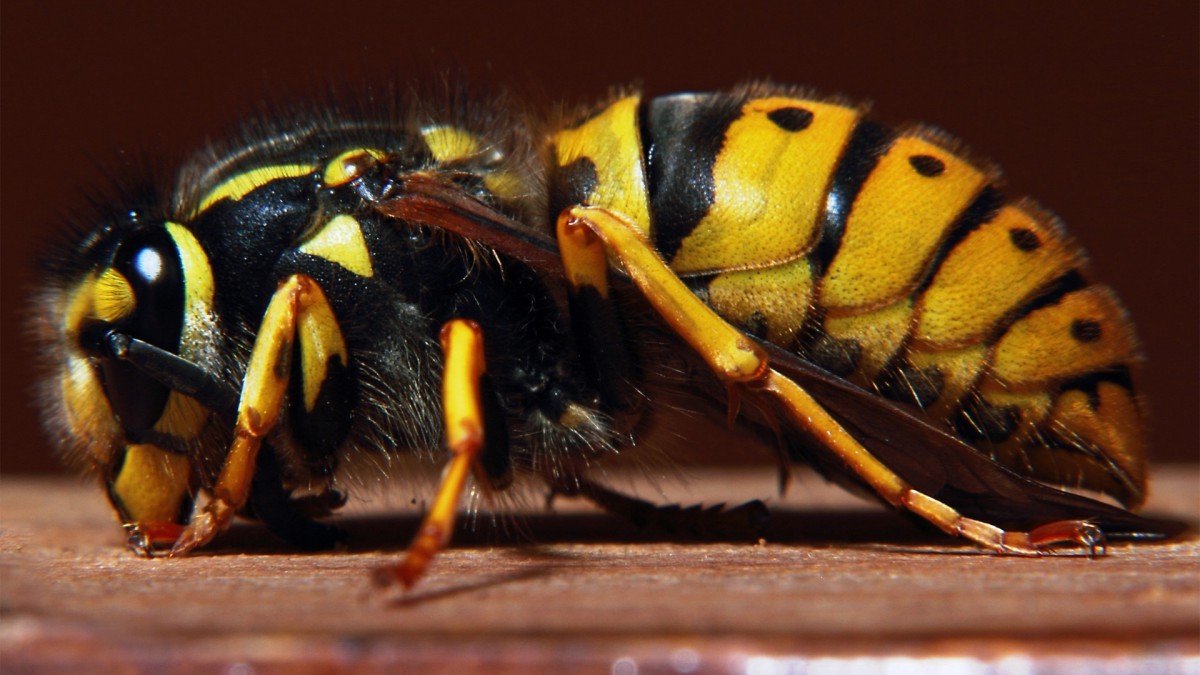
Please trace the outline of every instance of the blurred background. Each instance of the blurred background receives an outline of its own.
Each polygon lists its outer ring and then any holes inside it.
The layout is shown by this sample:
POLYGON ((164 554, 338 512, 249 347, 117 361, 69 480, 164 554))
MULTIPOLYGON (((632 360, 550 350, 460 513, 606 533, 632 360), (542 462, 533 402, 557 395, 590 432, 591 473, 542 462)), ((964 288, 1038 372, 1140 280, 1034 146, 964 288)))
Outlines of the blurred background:
POLYGON ((1004 168, 1010 195, 1029 194, 1061 216, 1091 255, 1095 275, 1117 288, 1138 325, 1149 361, 1141 382, 1153 412, 1153 458, 1162 461, 1195 461, 1197 452, 1200 221, 1198 217, 1198 31, 1200 8, 1194 0, 1149 3, 1101 2, 912 3, 848 2, 732 3, 722 12, 713 3, 393 2, 357 3, 181 3, 177 8, 137 2, 83 4, 5 3, 0 21, 0 293, 3 399, 0 409, 0 472, 56 472, 56 459, 41 433, 31 394, 34 360, 23 334, 39 243, 85 205, 88 191, 105 188, 126 160, 148 158, 168 167, 213 136, 221 136, 263 100, 295 97, 329 84, 434 77, 449 64, 489 88, 506 87, 535 104, 587 103, 604 97, 610 86, 640 82, 649 94, 721 89, 749 79, 766 77, 874 103, 875 117, 894 125, 916 120, 943 127, 1004 168))

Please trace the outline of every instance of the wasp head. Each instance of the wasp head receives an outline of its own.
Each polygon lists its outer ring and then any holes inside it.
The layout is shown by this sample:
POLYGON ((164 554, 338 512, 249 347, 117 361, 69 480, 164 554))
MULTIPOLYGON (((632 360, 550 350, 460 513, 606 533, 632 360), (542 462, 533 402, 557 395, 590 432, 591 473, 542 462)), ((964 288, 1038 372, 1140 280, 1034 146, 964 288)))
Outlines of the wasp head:
POLYGON ((96 229, 72 254, 75 259, 51 272, 47 289, 40 298, 38 336, 50 363, 50 372, 43 385, 44 419, 61 446, 98 474, 114 507, 130 535, 130 545, 144 555, 173 542, 190 517, 198 472, 192 459, 199 437, 211 418, 210 409, 186 393, 188 376, 164 374, 163 363, 185 362, 198 372, 194 363, 210 363, 215 341, 211 269, 203 250, 189 230, 170 221, 142 222, 132 212, 128 218, 96 229))

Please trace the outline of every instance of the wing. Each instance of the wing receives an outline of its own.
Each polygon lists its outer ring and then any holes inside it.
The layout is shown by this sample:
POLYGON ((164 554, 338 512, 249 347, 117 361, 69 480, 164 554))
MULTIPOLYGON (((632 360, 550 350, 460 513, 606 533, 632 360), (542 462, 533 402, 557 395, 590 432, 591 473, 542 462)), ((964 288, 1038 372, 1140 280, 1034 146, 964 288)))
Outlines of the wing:
POLYGON ((387 216, 447 231, 463 237, 467 241, 480 244, 517 259, 542 272, 551 272, 561 275, 562 269, 556 246, 548 235, 512 220, 485 204, 464 193, 461 188, 447 183, 444 179, 428 174, 416 174, 406 177, 396 197, 378 203, 375 207, 378 212, 387 216))
MULTIPOLYGON (((1185 523, 1147 518, 1092 498, 1061 490, 1022 476, 988 458, 978 450, 887 399, 869 393, 774 345, 764 344, 774 368, 806 389, 867 449, 913 487, 953 506, 965 516, 1011 528, 1028 529, 1055 521, 1085 519, 1099 526, 1110 539, 1170 537, 1186 529, 1185 523)), ((838 458, 815 441, 803 444, 806 458, 832 478, 862 486, 838 458)))

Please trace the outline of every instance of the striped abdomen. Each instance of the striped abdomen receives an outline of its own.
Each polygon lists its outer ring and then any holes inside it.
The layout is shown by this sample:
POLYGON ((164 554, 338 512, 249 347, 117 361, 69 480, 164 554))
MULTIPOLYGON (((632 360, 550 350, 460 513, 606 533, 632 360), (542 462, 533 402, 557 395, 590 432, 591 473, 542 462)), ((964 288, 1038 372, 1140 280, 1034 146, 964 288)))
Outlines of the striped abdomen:
POLYGON ((861 109, 784 90, 760 87, 729 94, 680 95, 643 101, 637 95, 618 99, 554 138, 556 168, 551 187, 551 209, 576 202, 610 208, 637 222, 676 272, 730 322, 890 399, 915 405, 959 436, 1013 469, 1054 482, 1103 490, 1133 505, 1142 500, 1145 477, 1143 427, 1129 372, 1138 352, 1132 326, 1112 292, 1088 279, 1083 256, 1056 219, 1027 200, 1009 200, 996 188, 997 172, 966 158, 946 136, 928 129, 891 129, 865 118, 861 109))

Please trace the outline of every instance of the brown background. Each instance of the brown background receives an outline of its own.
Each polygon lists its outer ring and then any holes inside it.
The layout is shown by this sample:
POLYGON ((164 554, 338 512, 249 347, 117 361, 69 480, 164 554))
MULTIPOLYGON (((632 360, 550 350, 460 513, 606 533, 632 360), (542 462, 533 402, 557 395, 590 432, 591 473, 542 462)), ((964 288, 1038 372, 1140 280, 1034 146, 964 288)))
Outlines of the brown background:
POLYGON ((603 96, 609 86, 641 81, 650 93, 717 89, 762 76, 875 102, 876 115, 885 122, 925 121, 947 129, 1005 168, 1010 193, 1032 195, 1062 216, 1092 257, 1094 270, 1119 290, 1138 324, 1150 360, 1143 382, 1155 414, 1154 457, 1166 460, 1197 459, 1198 257, 1198 7, 1193 0, 1159 3, 1089 2, 1007 3, 963 10, 960 3, 779 3, 778 7, 737 3, 737 9, 721 15, 714 4, 530 3, 496 12, 501 3, 392 2, 360 4, 196 3, 195 7, 161 8, 149 3, 114 3, 58 10, 6 2, 0 26, 2 109, 0 226, 2 230, 2 457, 4 472, 51 471, 55 465, 30 404, 31 355, 21 336, 32 265, 39 241, 85 203, 86 190, 107 185, 106 173, 125 157, 174 158, 231 126, 258 102, 334 83, 427 76, 442 64, 461 65, 477 79, 500 82, 535 100, 589 101, 603 96))

